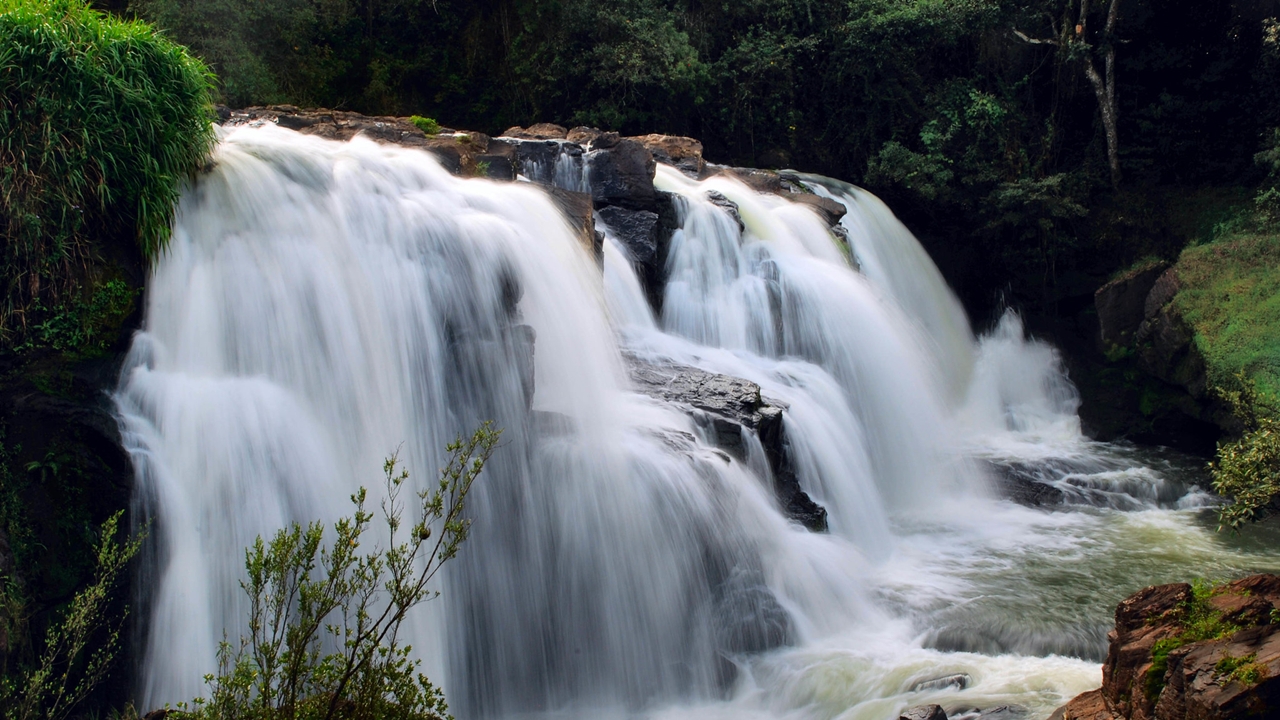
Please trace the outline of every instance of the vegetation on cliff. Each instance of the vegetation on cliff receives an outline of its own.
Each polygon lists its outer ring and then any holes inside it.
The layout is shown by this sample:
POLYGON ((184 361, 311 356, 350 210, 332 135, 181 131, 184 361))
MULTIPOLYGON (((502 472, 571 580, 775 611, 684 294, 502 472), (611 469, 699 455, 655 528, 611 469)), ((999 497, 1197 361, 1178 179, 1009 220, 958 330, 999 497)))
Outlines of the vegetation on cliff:
POLYGON ((0 301, 0 344, 10 347, 23 341, 63 345, 77 339, 92 343, 95 321, 113 313, 103 306, 121 304, 101 266, 106 244, 124 238, 135 240, 145 256, 154 255, 166 242, 180 181, 205 164, 213 142, 210 108, 211 75, 201 62, 142 22, 124 21, 91 9, 81 0, 0 0, 0 199, 0 237, 3 291, 0 301))

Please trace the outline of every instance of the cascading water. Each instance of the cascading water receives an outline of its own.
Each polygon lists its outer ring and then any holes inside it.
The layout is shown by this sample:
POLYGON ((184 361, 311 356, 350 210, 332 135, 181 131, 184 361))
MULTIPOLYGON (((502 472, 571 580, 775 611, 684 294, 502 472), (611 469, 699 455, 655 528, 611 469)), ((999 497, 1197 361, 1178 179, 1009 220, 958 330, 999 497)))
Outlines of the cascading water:
MULTIPOLYGON (((955 709, 1016 703, 1041 716, 1074 693, 1098 684, 1099 625, 1122 590, 1170 576, 1259 564, 1258 554, 1223 546, 1172 504, 1188 503, 1177 467, 1084 440, 1074 418, 1075 398, 1050 347, 1025 340, 1014 316, 977 342, 933 264, 892 214, 867 193, 817 177, 806 182, 849 208, 843 223, 863 272, 854 272, 837 240, 810 210, 719 176, 699 183, 661 166, 656 184, 675 194, 682 225, 673 238, 661 315, 654 317, 622 243, 606 232, 603 275, 543 193, 530 184, 455 179, 426 155, 360 140, 340 145, 267 126, 227 131, 212 170, 183 195, 171 246, 152 272, 146 315, 116 394, 127 447, 136 461, 141 515, 154 519, 141 702, 148 707, 197 697, 224 633, 240 633, 245 609, 238 584, 245 545, 291 521, 331 520, 350 511, 348 496, 358 485, 376 489, 382 459, 397 449, 418 484, 429 484, 446 441, 488 418, 504 429, 503 445, 472 492, 473 534, 444 578, 443 596, 412 619, 411 642, 462 718, 552 712, 583 716, 889 718, 906 705, 938 701, 955 709), (686 365, 750 380, 780 408, 798 481, 830 513, 830 534, 815 534, 785 519, 756 442, 739 458, 724 453, 681 406, 630 392, 625 365, 635 361, 686 365), (1145 513, 1095 509, 1046 514, 987 497, 985 467, 1042 469, 1082 503, 1124 496, 1145 513), (966 673, 970 687, 913 684, 949 673, 966 673), (1141 562, 1150 572, 1136 580, 1124 564, 1141 562), (743 226, 723 209, 725 199, 737 206, 743 226), (1178 555, 1155 550, 1177 537, 1178 555)), ((530 168, 571 184, 582 182, 581 168, 530 168)))

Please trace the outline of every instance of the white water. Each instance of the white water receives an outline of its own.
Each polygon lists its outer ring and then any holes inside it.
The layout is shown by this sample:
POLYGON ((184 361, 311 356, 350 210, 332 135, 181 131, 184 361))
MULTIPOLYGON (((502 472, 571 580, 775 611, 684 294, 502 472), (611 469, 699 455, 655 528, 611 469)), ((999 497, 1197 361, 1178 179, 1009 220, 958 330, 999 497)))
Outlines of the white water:
POLYGON ((679 194, 684 226, 673 240, 663 317, 653 318, 621 244, 608 238, 603 276, 535 186, 453 178, 426 155, 358 140, 341 145, 268 127, 233 130, 222 139, 215 168, 183 196, 172 243, 149 283, 147 316, 117 393, 126 443, 138 466, 140 510, 154 519, 155 550, 143 600, 149 621, 140 705, 150 707, 198 696, 223 633, 238 634, 245 609, 238 586, 244 545, 290 521, 331 520, 350 511, 348 496, 358 485, 377 489, 382 458, 398 449, 417 483, 429 484, 446 440, 488 418, 504 428, 504 444, 473 491, 474 533, 447 574, 442 597, 413 619, 410 639, 433 679, 443 681, 458 718, 550 712, 575 716, 889 718, 906 705, 938 701, 954 710, 1016 703, 1038 717, 1098 681, 1099 628, 1122 593, 1153 581, 1272 562, 1250 547, 1229 548, 1174 505, 1187 487, 1176 466, 1082 438, 1071 390, 1050 347, 1025 340, 1015 316, 976 342, 941 277, 886 207, 847 188, 827 192, 851 207, 845 223, 865 274, 855 273, 826 229, 809 210, 723 178, 697 183, 661 166, 658 186, 679 194), (801 485, 830 511, 831 534, 810 534, 780 514, 758 461, 739 462, 710 447, 682 409, 629 392, 620 345, 639 358, 680 362, 753 380, 769 400, 781 402, 801 485), (1070 512, 1043 513, 988 497, 983 466, 1024 462, 1093 507, 1070 512), (520 324, 536 332, 536 393, 526 410, 520 324), (910 692, 913 681, 957 672, 973 676, 971 687, 910 692), (740 205, 746 233, 704 197, 713 188, 740 205), (789 646, 761 654, 745 652, 769 632, 785 635, 789 646))

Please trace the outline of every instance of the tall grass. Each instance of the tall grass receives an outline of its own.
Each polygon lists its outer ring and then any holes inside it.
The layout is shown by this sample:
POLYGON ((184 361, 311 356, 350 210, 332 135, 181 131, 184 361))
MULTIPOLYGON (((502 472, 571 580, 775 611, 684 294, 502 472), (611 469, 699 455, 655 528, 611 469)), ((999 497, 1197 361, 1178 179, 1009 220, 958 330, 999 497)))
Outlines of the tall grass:
POLYGON ((9 345, 26 333, 43 308, 56 306, 78 291, 87 267, 102 254, 101 244, 121 237, 134 238, 147 258, 156 255, 166 245, 180 182, 206 164, 214 139, 209 108, 213 76, 201 62, 142 22, 120 20, 89 8, 83 0, 0 0, 0 241, 3 245, 0 308, 0 345, 9 345))

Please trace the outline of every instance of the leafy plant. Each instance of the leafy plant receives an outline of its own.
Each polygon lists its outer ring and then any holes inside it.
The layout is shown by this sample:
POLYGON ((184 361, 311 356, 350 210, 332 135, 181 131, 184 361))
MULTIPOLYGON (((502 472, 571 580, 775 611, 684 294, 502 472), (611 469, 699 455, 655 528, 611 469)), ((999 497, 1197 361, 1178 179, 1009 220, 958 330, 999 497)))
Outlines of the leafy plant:
POLYGON ((13 340, 43 318, 42 306, 72 295, 85 267, 96 256, 98 244, 118 235, 136 240, 145 255, 154 256, 166 244, 180 182, 206 164, 213 142, 210 106, 211 75, 203 64, 141 22, 124 21, 89 8, 83 0, 0 0, 0 195, 0 263, 4 263, 0 299, 0 340, 13 340))
POLYGON ((1248 522, 1264 518, 1277 511, 1277 498, 1280 494, 1280 423, 1277 419, 1275 401, 1258 395, 1254 383, 1240 374, 1236 390, 1217 389, 1217 395, 1230 405, 1234 415, 1244 428, 1243 434, 1237 439, 1219 444, 1216 458, 1210 465, 1214 490, 1220 495, 1231 498, 1231 502, 1219 509, 1219 527, 1238 529, 1248 522))
POLYGON ((102 524, 96 555, 96 572, 93 582, 75 595, 62 618, 48 629, 38 662, 17 679, 6 677, 0 684, 0 705, 4 720, 59 720, 73 711, 108 674, 119 650, 119 636, 124 618, 112 619, 108 608, 121 573, 140 548, 143 537, 138 535, 121 544, 115 539, 122 514, 121 510, 102 524))
POLYGON ((1214 671, 1215 675, 1223 677, 1229 682, 1237 682, 1247 686, 1255 685, 1266 675, 1267 669, 1265 665, 1257 662, 1257 652, 1239 658, 1226 654, 1215 664, 1214 671))
POLYGON ((437 134, 441 131, 441 125, 434 119, 417 115, 410 116, 410 122, 425 134, 429 136, 437 134))
POLYGON ((436 720, 450 718, 442 691, 420 673, 410 645, 401 644, 399 630, 411 608, 440 595, 431 585, 443 564, 454 557, 469 533, 470 521, 464 513, 466 495, 493 452, 501 433, 485 422, 465 441, 459 438, 448 446, 449 459, 436 485, 417 494, 413 517, 406 523, 401 493, 408 476, 394 456, 385 462, 386 498, 380 505, 387 543, 362 552, 361 544, 374 516, 364 508, 367 498, 364 488, 351 497, 356 511, 332 526, 332 544, 324 545, 325 527, 319 522, 282 529, 268 542, 260 537, 246 552, 247 580, 241 583, 250 603, 249 634, 234 644, 224 641, 219 652, 219 674, 207 677, 211 695, 180 709, 179 716, 225 720, 233 718, 314 718, 436 720))

